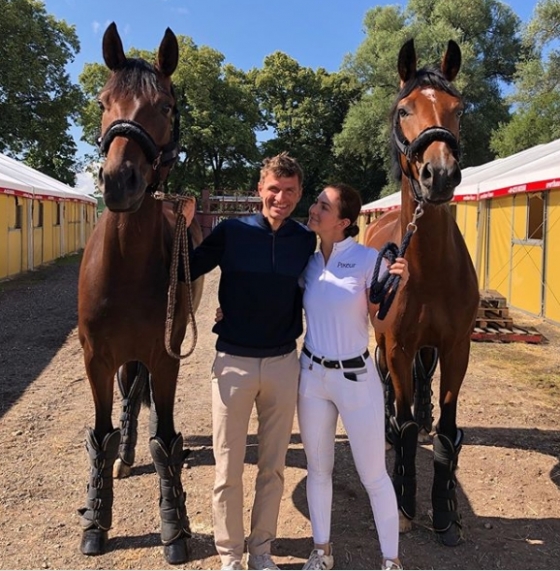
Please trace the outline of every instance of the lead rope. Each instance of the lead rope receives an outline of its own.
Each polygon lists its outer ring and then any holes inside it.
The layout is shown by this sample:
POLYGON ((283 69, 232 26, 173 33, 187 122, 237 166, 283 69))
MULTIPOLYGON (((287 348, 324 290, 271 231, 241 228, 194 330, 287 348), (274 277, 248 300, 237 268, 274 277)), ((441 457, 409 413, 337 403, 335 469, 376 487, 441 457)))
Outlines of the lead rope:
MULTIPOLYGON (((182 208, 178 209, 174 238, 172 256, 170 268, 170 281, 168 292, 167 313, 165 327, 165 347, 168 354, 175 359, 184 359, 192 354, 196 346, 198 334, 196 322, 195 318, 190 271, 186 220, 182 212, 182 208), (191 344, 189 349, 185 354, 175 353, 171 347, 171 338, 175 313, 176 299, 176 295, 178 280, 178 273, 179 257, 183 259, 183 264, 186 284, 188 293, 188 316, 190 320, 193 334, 191 344)), ((173 195, 155 192, 153 195, 156 200, 167 200, 171 198, 179 202, 190 198, 179 195, 173 195)))
POLYGON ((397 257, 403 257, 408 247, 412 237, 417 230, 417 226, 416 222, 424 213, 421 204, 418 203, 414 212, 412 220, 407 226, 407 231, 403 238, 400 248, 393 242, 389 242, 383 246, 379 252, 373 274, 370 290, 369 298, 371 303, 379 304, 379 309, 377 315, 378 320, 383 320, 386 316, 396 295, 401 278, 401 275, 391 274, 387 270, 380 280, 379 276, 382 259, 386 259, 391 266, 395 261, 397 257))

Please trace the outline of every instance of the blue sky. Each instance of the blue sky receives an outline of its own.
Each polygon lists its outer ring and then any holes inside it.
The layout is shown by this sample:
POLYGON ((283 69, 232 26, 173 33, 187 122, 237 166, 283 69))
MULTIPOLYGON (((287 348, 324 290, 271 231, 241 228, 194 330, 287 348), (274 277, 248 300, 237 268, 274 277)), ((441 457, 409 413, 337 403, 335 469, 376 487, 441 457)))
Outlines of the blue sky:
MULTIPOLYGON (((166 28, 170 27, 176 34, 190 36, 198 46, 207 45, 221 52, 229 63, 243 70, 262 66, 264 58, 275 51, 283 51, 298 61, 301 65, 313 68, 323 67, 329 71, 338 71, 346 53, 353 53, 364 39, 362 24, 366 11, 377 5, 406 4, 406 0, 284 0, 280 2, 267 0, 45 0, 46 11, 55 17, 75 26, 82 49, 68 69, 75 83, 85 63, 102 62, 101 41, 106 26, 114 21, 117 25, 126 51, 131 47, 150 50, 157 48, 166 28)), ((523 22, 528 22, 537 1, 511 0, 507 2, 523 22)), ((90 150, 89 146, 79 142, 80 130, 73 129, 80 155, 90 150)))

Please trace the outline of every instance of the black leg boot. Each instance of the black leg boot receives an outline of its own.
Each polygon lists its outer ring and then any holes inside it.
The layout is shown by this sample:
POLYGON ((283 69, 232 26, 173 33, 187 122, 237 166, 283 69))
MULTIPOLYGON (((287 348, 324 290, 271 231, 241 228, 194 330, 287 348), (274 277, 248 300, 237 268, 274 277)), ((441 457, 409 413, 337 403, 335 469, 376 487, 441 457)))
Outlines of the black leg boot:
POLYGON ((114 477, 119 478, 124 478, 129 476, 135 459, 135 448, 137 443, 138 427, 138 418, 141 407, 144 387, 148 380, 148 371, 142 364, 138 363, 137 372, 127 394, 125 392, 121 378, 122 370, 126 365, 120 368, 117 374, 118 385, 122 396, 122 410, 120 419, 121 441, 119 452, 119 456, 115 465, 114 473, 114 477))
POLYGON ((395 394, 390 374, 388 370, 384 371, 381 366, 380 357, 380 351, 378 345, 375 350, 375 357, 374 361, 380 378, 383 384, 384 390, 385 414, 385 431, 386 441, 391 444, 394 444, 392 440, 392 431, 390 421, 391 418, 395 416, 395 394))
POLYGON ((79 509, 83 531, 80 548, 82 553, 86 555, 98 555, 104 553, 108 536, 107 532, 110 528, 112 523, 113 485, 112 468, 118 453, 120 438, 120 430, 115 430, 105 436, 101 445, 99 445, 93 430, 89 428, 86 434, 86 448, 90 461, 90 476, 87 491, 87 498, 86 507, 79 509))
POLYGON ((414 394, 414 418, 418 425, 422 436, 421 440, 426 443, 433 426, 432 381, 438 361, 438 352, 436 348, 430 347, 425 347, 416 353, 413 368, 414 394), (431 354, 427 352, 431 349, 431 354))
POLYGON ((399 509, 408 520, 412 520, 415 516, 416 510, 416 492, 417 486, 415 462, 416 457, 418 430, 418 425, 413 421, 406 421, 401 428, 394 417, 391 419, 392 435, 395 453, 395 461, 393 475, 392 479, 396 494, 399 509))
POLYGON ((433 519, 433 526, 443 544, 449 546, 456 546, 463 541, 461 518, 458 512, 456 490, 457 482, 455 473, 463 439, 463 431, 458 428, 455 442, 453 442, 444 434, 436 433, 433 440, 434 460, 434 469, 435 473, 432 491, 433 519))
POLYGON ((161 537, 164 548, 164 555, 169 564, 181 564, 187 562, 189 554, 187 540, 191 535, 189 521, 187 515, 185 501, 186 494, 183 490, 181 480, 181 472, 183 461, 183 436, 179 433, 172 442, 169 449, 164 444, 160 438, 156 437, 150 440, 150 449, 157 472, 160 478, 160 499, 161 537))

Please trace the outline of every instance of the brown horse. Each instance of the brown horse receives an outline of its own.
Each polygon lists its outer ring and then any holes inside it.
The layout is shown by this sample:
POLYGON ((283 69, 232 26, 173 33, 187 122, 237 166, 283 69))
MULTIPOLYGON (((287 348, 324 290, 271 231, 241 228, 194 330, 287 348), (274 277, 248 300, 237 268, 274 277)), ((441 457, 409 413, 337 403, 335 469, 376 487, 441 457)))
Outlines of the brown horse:
MULTIPOLYGON (((181 476, 183 457, 183 438, 175 430, 173 417, 176 386, 180 362, 177 358, 190 316, 194 314, 202 292, 202 280, 191 284, 178 281, 170 269, 177 216, 166 201, 163 184, 178 154, 178 115, 171 77, 178 63, 178 42, 172 31, 167 29, 160 45, 155 67, 140 59, 126 58, 115 23, 107 28, 103 38, 103 58, 111 74, 99 97, 102 114, 100 149, 106 158, 98 176, 106 208, 85 248, 79 276, 79 335, 95 407, 95 427, 86 432, 86 448, 91 463, 86 506, 80 510, 83 530, 81 549, 84 554, 95 555, 105 552, 112 515, 113 493, 113 468, 122 438, 131 445, 126 421, 122 431, 113 427, 112 419, 114 377, 120 367, 119 383, 125 396, 130 396, 141 384, 148 385, 151 398, 150 437, 149 446, 160 482, 161 537, 168 563, 184 563, 188 557, 187 539, 190 533, 181 476), (175 311, 166 324, 168 289, 175 292, 175 311), (169 336, 166 350, 166 325, 169 336)), ((195 246, 203 239, 199 228, 195 222, 190 229, 195 246)))
MULTIPOLYGON (((366 229, 365 244, 380 250, 386 242, 400 243, 404 238, 411 238, 405 256, 409 263, 410 279, 396 300, 398 311, 384 334, 376 334, 378 365, 384 380, 394 392, 397 416, 391 416, 390 430, 395 452, 393 479, 401 515, 401 531, 409 530, 415 513, 416 477, 415 465, 419 423, 412 412, 415 390, 422 396, 415 403, 431 404, 429 383, 439 355, 441 381, 439 395, 440 417, 433 440, 435 474, 432 487, 433 527, 444 544, 456 546, 462 539, 461 521, 457 506, 455 471, 464 433, 456 425, 458 395, 468 366, 471 337, 479 300, 477 277, 466 246, 448 206, 461 179, 459 163, 459 126, 463 105, 460 94, 452 84, 460 68, 461 54, 459 46, 450 40, 439 69, 427 68, 418 69, 413 39, 401 47, 398 59, 400 91, 392 110, 392 142, 397 176, 401 179, 402 209, 385 214, 366 229)), ((431 428, 431 407, 430 416, 427 431, 431 428)), ((388 407, 394 405, 389 397, 388 407)))

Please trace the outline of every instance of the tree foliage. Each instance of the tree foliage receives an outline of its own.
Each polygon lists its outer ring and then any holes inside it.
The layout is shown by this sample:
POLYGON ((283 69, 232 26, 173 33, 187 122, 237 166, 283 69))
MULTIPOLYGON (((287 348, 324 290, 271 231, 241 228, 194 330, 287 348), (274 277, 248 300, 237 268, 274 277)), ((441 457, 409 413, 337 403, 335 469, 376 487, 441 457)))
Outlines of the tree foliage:
MULTIPOLYGON (((255 133, 263 123, 260 112, 244 73, 229 65, 224 65, 224 55, 206 46, 199 47, 187 36, 178 36, 179 50, 179 65, 173 76, 173 81, 180 117, 181 132, 179 160, 170 174, 168 185, 173 192, 188 191, 198 195, 203 188, 209 188, 215 191, 246 188, 250 179, 251 169, 259 157, 255 133)), ((108 77, 109 71, 103 64, 93 63, 85 66, 79 80, 88 100, 78 121, 83 126, 84 140, 93 145, 98 136, 101 116, 96 100, 108 77)), ((151 52, 132 49, 126 54, 130 57, 141 57, 151 63, 155 62, 157 49, 151 52)))
MULTIPOLYGON (((304 216, 310 203, 324 184, 349 174, 333 155, 333 138, 342 128, 343 122, 351 103, 357 100, 361 93, 361 89, 357 81, 345 72, 330 73, 322 68, 315 70, 302 66, 295 60, 283 52, 275 52, 265 58, 263 68, 251 70, 248 75, 254 86, 254 94, 264 115, 267 129, 273 136, 262 144, 261 151, 264 156, 270 156, 286 150, 298 159, 304 171, 304 195, 297 211, 304 216)), ((354 179, 360 173, 354 171, 354 179)), ((344 178, 349 182, 353 182, 352 178, 344 178)))
POLYGON ((75 142, 69 132, 69 128, 82 103, 82 96, 78 86, 72 84, 66 66, 79 50, 79 43, 74 27, 47 14, 42 2, 35 0, 0 0, 0 110, 0 151, 13 157, 21 159, 34 168, 73 185, 76 148, 75 142))
MULTIPOLYGON (((397 60, 399 49, 406 40, 414 37, 419 67, 426 65, 439 65, 449 39, 454 39, 461 46, 463 62, 456 84, 464 96, 466 109, 462 123, 463 166, 480 164, 494 158, 490 146, 490 134, 500 123, 508 120, 508 107, 501 94, 501 85, 511 83, 522 41, 519 35, 520 20, 507 6, 496 0, 471 0, 465 3, 452 0, 410 0, 406 8, 397 6, 377 7, 367 11, 364 21, 365 37, 355 54, 346 58, 343 67, 361 82, 365 93, 362 99, 351 107, 345 121, 343 132, 334 140, 338 157, 359 156, 373 168, 377 165, 390 173, 390 127, 388 123, 389 110, 398 92, 397 60)), ((374 194, 378 195, 383 191, 379 186, 374 194)))
POLYGON ((537 4, 533 17, 524 31, 523 37, 525 48, 524 56, 518 62, 515 75, 514 89, 507 99, 514 109, 510 122, 502 122, 499 127, 492 135, 491 147, 497 155, 503 157, 536 145, 549 142, 560 137, 560 50, 553 45, 560 39, 560 0, 546 0, 537 4))

